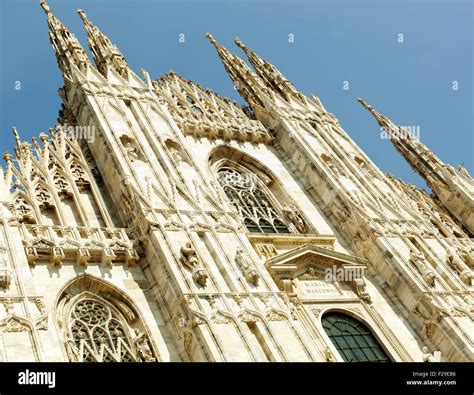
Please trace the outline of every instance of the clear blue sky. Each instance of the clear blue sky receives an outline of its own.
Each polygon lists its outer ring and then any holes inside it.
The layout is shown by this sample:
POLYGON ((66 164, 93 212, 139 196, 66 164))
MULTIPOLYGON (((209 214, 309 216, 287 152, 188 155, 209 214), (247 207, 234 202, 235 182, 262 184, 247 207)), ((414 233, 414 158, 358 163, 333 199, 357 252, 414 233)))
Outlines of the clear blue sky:
MULTIPOLYGON (((334 113, 343 127, 380 168, 419 186, 424 185, 395 150, 389 141, 381 139, 378 124, 356 100, 359 95, 398 124, 421 127, 421 139, 443 160, 456 166, 461 163, 473 174, 473 2, 468 0, 431 1, 423 0, 403 1, 313 1, 241 0, 237 1, 79 0, 50 0, 49 4, 55 14, 78 38, 83 46, 87 47, 84 29, 76 10, 82 7, 88 16, 120 49, 136 73, 142 66, 155 78, 172 69, 178 73, 235 100, 241 102, 213 48, 205 37, 207 30, 233 52, 242 53, 232 42, 238 35, 246 45, 270 61, 305 94, 316 93, 329 111, 334 113), (185 44, 179 43, 179 33, 185 33, 185 44), (452 81, 459 81, 459 90, 452 90, 452 81), (404 34, 404 43, 397 43, 398 33, 404 34), (295 43, 288 43, 288 34, 294 34, 295 43), (344 80, 349 82, 349 91, 342 90, 344 80)), ((48 37, 46 19, 38 0, 0 0, 1 38, 0 151, 11 150, 13 145, 11 126, 15 124, 24 140, 54 126, 60 104, 56 91, 63 83, 48 37), (21 81, 21 90, 15 90, 15 81, 21 81)))

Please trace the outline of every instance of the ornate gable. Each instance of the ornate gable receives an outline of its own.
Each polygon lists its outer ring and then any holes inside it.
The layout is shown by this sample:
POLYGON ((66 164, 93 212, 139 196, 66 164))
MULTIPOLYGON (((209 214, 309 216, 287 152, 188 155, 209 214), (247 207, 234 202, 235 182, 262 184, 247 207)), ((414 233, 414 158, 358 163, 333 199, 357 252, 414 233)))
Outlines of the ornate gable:
POLYGON ((268 144, 273 141, 273 137, 260 122, 254 119, 234 102, 196 84, 192 80, 187 80, 171 71, 153 82, 153 86, 159 95, 165 99, 168 108, 175 121, 186 134, 190 134, 197 137, 201 136, 213 139, 220 138, 226 140, 249 141, 268 144))
POLYGON ((341 298, 350 296, 353 291, 359 297, 369 303, 370 298, 365 289, 365 271, 368 265, 366 260, 310 244, 307 244, 267 260, 266 267, 281 289, 291 293, 298 293, 301 299, 341 298))

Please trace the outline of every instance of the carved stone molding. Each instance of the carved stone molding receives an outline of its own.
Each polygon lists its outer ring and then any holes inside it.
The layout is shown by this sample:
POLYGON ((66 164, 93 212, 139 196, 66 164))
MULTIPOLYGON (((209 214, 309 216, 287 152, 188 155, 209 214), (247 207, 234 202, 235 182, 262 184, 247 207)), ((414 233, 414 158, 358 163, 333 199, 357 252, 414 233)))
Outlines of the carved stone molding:
POLYGON ((27 320, 19 317, 11 313, 8 317, 0 321, 0 332, 25 332, 31 330, 31 326, 27 320))
POLYGON ((25 242, 25 253, 30 266, 34 266, 38 263, 48 263, 59 267, 65 262, 70 262, 85 267, 90 263, 95 262, 100 263, 105 266, 111 267, 114 262, 118 263, 122 262, 131 267, 136 266, 140 259, 137 251, 133 248, 131 242, 125 242, 115 237, 105 243, 90 239, 79 241, 65 238, 56 243, 45 238, 41 238, 25 242))

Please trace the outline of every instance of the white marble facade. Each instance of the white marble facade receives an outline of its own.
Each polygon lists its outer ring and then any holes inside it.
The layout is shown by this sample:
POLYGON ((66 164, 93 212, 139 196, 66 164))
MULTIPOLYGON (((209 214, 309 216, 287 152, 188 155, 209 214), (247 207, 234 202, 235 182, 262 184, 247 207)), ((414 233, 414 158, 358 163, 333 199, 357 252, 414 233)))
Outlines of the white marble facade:
POLYGON ((121 53, 81 10, 95 67, 78 41, 42 1, 50 31, 50 38, 65 83, 59 92, 64 103, 57 126, 31 143, 22 141, 17 130, 14 156, 6 152, 0 176, 0 361, 344 361, 344 357, 323 327, 323 318, 336 311, 364 325, 391 361, 474 361, 473 288, 473 181, 468 173, 445 164, 417 140, 398 135, 399 127, 360 100, 390 134, 396 148, 427 181, 435 194, 431 195, 383 173, 361 150, 316 97, 306 98, 272 65, 236 40, 254 69, 207 35, 238 91, 249 105, 245 108, 171 72, 153 81, 144 69, 141 78, 130 69, 121 53))

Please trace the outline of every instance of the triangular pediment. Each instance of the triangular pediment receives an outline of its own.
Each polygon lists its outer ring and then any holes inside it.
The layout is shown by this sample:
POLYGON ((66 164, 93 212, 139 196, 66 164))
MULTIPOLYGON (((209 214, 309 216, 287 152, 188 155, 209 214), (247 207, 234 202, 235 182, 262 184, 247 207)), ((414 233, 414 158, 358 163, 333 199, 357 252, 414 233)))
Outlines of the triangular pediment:
POLYGON ((271 258, 265 263, 265 265, 274 278, 283 279, 296 278, 302 276, 313 276, 316 278, 321 276, 327 268, 334 267, 347 269, 357 268, 364 271, 367 266, 367 261, 363 259, 311 244, 307 244, 293 249, 284 253, 271 258))
POLYGON ((106 247, 104 243, 95 240, 91 240, 86 243, 85 243, 84 247, 91 249, 100 250, 106 247))
POLYGON ((32 247, 40 249, 45 248, 50 248, 55 247, 55 244, 51 241, 47 239, 43 238, 37 238, 25 243, 27 247, 32 247))
POLYGON ((128 244, 122 241, 118 240, 114 240, 107 246, 110 248, 116 250, 128 249, 132 247, 128 244))
POLYGON ((58 246, 65 249, 76 249, 81 247, 81 244, 78 242, 74 240, 67 238, 59 242, 58 246))

